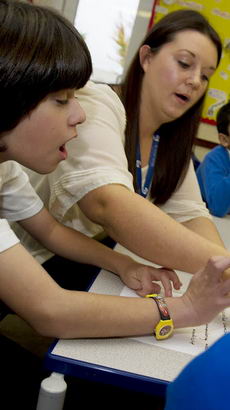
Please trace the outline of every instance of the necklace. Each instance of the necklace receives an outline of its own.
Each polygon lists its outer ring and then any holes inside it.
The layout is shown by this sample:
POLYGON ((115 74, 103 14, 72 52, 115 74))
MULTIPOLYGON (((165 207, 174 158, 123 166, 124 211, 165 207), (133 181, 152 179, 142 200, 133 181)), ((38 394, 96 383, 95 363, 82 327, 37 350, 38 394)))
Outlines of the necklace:
POLYGON ((152 144, 149 159, 148 165, 148 169, 145 180, 144 185, 142 185, 142 179, 141 158, 140 149, 140 145, 139 142, 137 146, 136 157, 136 169, 137 181, 138 193, 145 198, 146 198, 147 194, 148 194, 153 177, 154 173, 155 163, 157 155, 158 148, 159 146, 160 136, 157 134, 153 134, 152 140, 152 144))

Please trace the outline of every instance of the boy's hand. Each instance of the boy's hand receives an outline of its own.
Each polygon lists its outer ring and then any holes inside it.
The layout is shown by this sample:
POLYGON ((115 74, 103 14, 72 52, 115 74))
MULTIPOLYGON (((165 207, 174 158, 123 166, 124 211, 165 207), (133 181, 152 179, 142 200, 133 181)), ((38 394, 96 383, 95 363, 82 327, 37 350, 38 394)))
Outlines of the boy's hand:
POLYGON ((163 287, 165 296, 172 296, 172 284, 175 289, 179 290, 182 285, 176 273, 172 270, 168 268, 158 268, 138 263, 131 259, 130 264, 126 268, 124 272, 120 273, 120 276, 123 282, 130 288, 136 291, 137 294, 141 296, 152 293, 160 293, 161 288, 160 284, 154 282, 160 282, 163 287))

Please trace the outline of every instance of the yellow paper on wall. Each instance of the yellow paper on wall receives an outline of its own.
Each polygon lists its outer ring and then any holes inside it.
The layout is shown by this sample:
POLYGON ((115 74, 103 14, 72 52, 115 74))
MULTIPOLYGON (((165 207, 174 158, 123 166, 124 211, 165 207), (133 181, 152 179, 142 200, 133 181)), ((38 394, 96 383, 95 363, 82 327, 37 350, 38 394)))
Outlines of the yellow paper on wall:
POLYGON ((216 114, 220 107, 228 101, 230 97, 230 48, 226 47, 230 42, 230 0, 202 0, 198 1, 174 0, 157 0, 155 10, 154 24, 158 21, 165 15, 172 11, 180 9, 192 9, 198 11, 204 15, 219 34, 221 38, 223 46, 223 51, 220 63, 218 68, 210 81, 208 90, 203 110, 202 117, 203 120, 210 123, 215 123, 216 114))

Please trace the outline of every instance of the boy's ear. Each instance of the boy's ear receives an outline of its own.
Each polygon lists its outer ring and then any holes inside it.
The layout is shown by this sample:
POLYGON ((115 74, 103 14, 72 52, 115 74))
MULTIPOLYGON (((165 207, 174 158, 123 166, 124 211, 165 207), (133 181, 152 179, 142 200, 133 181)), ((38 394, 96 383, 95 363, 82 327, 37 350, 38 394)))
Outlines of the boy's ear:
POLYGON ((222 133, 220 133, 218 134, 219 138, 220 144, 226 148, 229 148, 230 144, 230 136, 227 135, 222 133))

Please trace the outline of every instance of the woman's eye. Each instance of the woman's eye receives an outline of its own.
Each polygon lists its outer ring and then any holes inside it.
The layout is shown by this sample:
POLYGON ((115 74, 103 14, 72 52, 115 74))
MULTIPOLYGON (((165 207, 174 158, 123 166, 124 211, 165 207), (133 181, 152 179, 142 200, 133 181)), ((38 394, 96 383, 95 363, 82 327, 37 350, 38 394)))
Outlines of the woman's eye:
POLYGON ((185 68, 189 68, 191 66, 189 64, 183 61, 179 60, 178 62, 181 67, 185 68))

